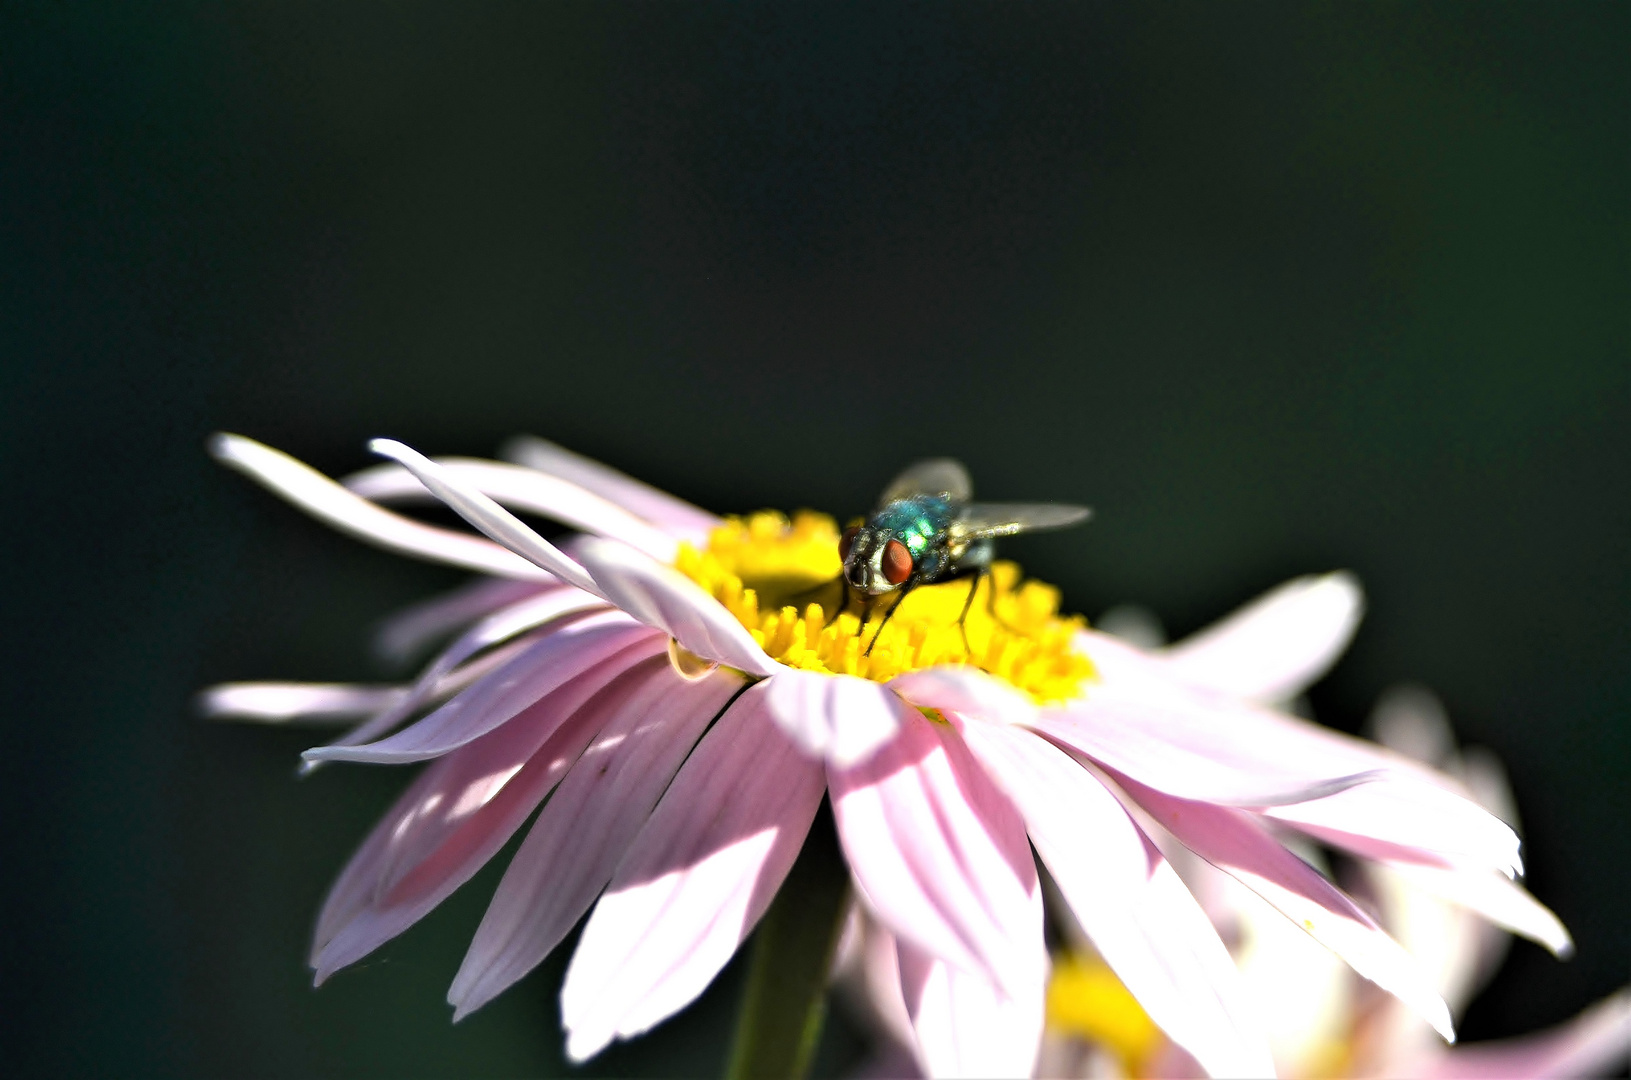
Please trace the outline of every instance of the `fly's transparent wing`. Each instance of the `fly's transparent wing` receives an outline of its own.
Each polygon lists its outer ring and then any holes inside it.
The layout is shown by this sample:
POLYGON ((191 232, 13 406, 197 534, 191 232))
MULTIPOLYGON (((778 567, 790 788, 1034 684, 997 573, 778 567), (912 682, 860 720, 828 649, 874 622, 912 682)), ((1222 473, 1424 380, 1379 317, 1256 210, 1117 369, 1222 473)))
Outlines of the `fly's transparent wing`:
POLYGON ((1091 509, 1082 506, 1059 504, 976 503, 961 507, 950 529, 958 540, 976 540, 1041 530, 1062 528, 1087 520, 1091 515, 1091 509))
POLYGON ((967 470, 959 461, 947 458, 936 458, 916 462, 899 474, 885 489, 879 500, 879 508, 901 499, 922 495, 945 495, 954 502, 966 502, 972 495, 972 485, 967 470))

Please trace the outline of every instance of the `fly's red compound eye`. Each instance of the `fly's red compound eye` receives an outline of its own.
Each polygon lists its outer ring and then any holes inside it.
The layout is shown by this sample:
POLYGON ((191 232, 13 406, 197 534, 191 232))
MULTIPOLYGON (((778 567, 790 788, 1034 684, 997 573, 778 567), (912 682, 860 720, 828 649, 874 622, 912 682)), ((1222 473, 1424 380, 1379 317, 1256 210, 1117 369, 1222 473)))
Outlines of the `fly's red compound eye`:
POLYGON ((859 530, 859 526, 850 526, 842 535, 839 541, 838 550, 841 561, 847 562, 852 547, 859 530))
POLYGON ((892 539, 886 545, 881 562, 881 566, 884 578, 892 585, 901 585, 910 577, 913 566, 911 553, 901 541, 892 539))

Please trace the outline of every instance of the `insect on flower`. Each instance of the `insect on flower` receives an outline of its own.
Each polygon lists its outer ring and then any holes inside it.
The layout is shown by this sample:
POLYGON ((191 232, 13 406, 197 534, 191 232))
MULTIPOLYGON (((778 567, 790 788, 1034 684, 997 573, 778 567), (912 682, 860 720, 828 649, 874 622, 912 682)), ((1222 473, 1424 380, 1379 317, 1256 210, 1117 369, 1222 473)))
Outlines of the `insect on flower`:
POLYGON ((958 627, 963 627, 982 579, 991 569, 995 538, 1033 531, 1066 527, 1089 519, 1090 508, 1061 504, 971 503, 972 485, 965 467, 953 459, 926 459, 910 466, 891 482, 880 497, 877 510, 863 522, 849 526, 839 543, 843 582, 864 596, 868 614, 875 598, 893 594, 896 598, 873 637, 874 644, 899 604, 915 587, 967 578, 972 579, 958 627))

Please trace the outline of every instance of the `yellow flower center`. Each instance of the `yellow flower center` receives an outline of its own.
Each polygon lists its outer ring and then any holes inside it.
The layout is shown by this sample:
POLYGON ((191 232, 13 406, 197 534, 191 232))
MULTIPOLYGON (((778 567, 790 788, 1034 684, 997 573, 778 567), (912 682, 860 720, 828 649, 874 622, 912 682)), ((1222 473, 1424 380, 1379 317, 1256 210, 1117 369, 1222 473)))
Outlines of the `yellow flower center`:
POLYGON ((1073 1035, 1098 1044, 1116 1056, 1126 1076, 1138 1076, 1163 1037, 1159 1029, 1116 975, 1097 957, 1073 954, 1057 957, 1048 984, 1046 1002, 1046 1024, 1055 1033, 1073 1035))
POLYGON ((778 512, 762 511, 743 518, 729 518, 711 534, 705 551, 682 543, 675 566, 718 600, 747 628, 770 656, 792 667, 885 681, 899 674, 937 665, 970 665, 1003 679, 1043 704, 1074 698, 1094 671, 1089 661, 1071 647, 1074 634, 1086 624, 1082 618, 1058 616, 1059 590, 1034 580, 1021 581, 1016 564, 995 562, 969 604, 971 578, 917 587, 902 597, 895 594, 874 599, 870 611, 842 580, 837 523, 827 515, 801 510, 790 520, 778 512))

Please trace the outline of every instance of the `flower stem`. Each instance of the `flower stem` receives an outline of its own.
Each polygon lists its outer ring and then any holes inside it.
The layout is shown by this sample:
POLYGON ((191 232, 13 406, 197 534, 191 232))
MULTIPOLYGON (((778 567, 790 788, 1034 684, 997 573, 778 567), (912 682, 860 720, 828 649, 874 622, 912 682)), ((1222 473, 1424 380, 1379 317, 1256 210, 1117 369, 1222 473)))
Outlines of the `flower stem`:
POLYGON ((755 932, 751 964, 726 1075, 727 1080, 758 1080, 762 1078, 803 1078, 809 1069, 825 1017, 827 980, 842 923, 849 880, 829 806, 824 801, 796 862, 755 932))

